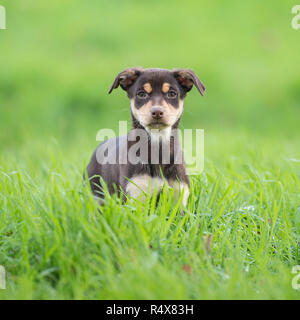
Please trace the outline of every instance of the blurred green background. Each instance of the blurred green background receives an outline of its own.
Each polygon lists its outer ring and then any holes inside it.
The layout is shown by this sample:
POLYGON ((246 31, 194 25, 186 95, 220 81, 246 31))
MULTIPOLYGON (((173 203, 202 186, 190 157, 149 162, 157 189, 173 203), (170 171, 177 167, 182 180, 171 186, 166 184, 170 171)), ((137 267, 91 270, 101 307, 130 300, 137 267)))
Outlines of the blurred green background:
POLYGON ((7 30, 0 30, 0 153, 10 156, 24 150, 34 153, 53 142, 69 156, 81 163, 89 160, 90 154, 97 143, 95 139, 97 130, 106 127, 117 128, 118 120, 129 119, 129 103, 123 90, 116 90, 110 97, 107 92, 116 74, 124 68, 134 66, 172 68, 192 68, 207 87, 206 97, 202 98, 194 89, 186 100, 182 126, 192 128, 205 128, 206 157, 212 156, 221 139, 221 146, 240 137, 254 146, 262 139, 267 139, 270 144, 282 143, 286 145, 292 143, 292 153, 297 151, 296 145, 299 137, 300 99, 300 74, 299 69, 300 31, 293 30, 291 25, 293 1, 270 0, 262 1, 151 1, 98 1, 55 0, 38 2, 32 0, 14 1, 0 0, 7 10, 7 30))
MULTIPOLYGON (((300 94, 300 31, 291 29, 292 7, 298 2, 287 0, 244 1, 232 0, 189 1, 63 0, 0 0, 7 13, 7 30, 0 30, 0 217, 0 263, 7 268, 9 290, 0 292, 4 298, 80 298, 85 297, 164 298, 174 297, 245 298, 277 298, 298 297, 299 292, 290 288, 291 267, 299 263, 299 202, 300 152, 299 144, 300 94), (109 96, 108 91, 116 75, 125 67, 193 68, 208 89, 204 98, 194 89, 185 100, 182 128, 205 129, 205 173, 194 180, 194 195, 190 205, 203 232, 212 232, 215 238, 212 250, 212 265, 208 268, 197 255, 198 241, 198 224, 187 224, 179 239, 171 231, 167 240, 151 229, 148 234, 149 240, 159 243, 158 258, 153 268, 147 250, 143 250, 143 223, 148 229, 148 222, 143 220, 133 223, 129 218, 136 214, 135 208, 107 204, 106 216, 99 215, 92 202, 82 194, 81 187, 83 170, 97 144, 96 133, 101 128, 118 129, 118 120, 130 120, 129 102, 124 91, 116 90, 109 96), (102 228, 107 223, 120 238, 119 255, 126 268, 118 270, 119 260, 114 258, 116 246, 111 246, 113 237, 102 228), (196 272, 192 282, 182 274, 182 267, 187 261, 196 272), (218 280, 220 271, 231 274, 229 282, 218 280), (132 247, 136 248, 137 261, 131 261, 132 247), (148 274, 140 265, 151 268, 148 274), (250 272, 244 272, 244 266, 250 266, 250 272), (273 222, 270 232, 269 221, 273 222), (177 241, 182 241, 178 249, 177 241)), ((164 227, 165 217, 160 210, 156 228, 164 227)))

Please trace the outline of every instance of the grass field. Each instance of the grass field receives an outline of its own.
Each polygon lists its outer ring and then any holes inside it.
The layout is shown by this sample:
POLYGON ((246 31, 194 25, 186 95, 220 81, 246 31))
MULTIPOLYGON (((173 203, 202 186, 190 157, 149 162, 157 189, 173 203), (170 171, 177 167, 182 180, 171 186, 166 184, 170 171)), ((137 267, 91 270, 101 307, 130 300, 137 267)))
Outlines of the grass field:
POLYGON ((6 290, 0 290, 0 299, 300 299, 300 290, 292 289, 292 268, 300 263, 300 138, 299 127, 300 109, 299 42, 300 32, 292 29, 290 24, 293 1, 225 1, 98 1, 44 1, 38 4, 32 0, 11 2, 2 0, 7 12, 7 30, 0 31, 0 263, 6 270, 6 290), (82 173, 97 143, 95 139, 97 131, 102 128, 117 129, 119 120, 129 120, 129 109, 126 95, 120 89, 108 97, 107 92, 116 74, 127 66, 186 68, 194 69, 207 88, 207 94, 204 99, 193 89, 186 100, 182 128, 205 129, 205 168, 201 175, 193 177, 191 194, 185 215, 180 214, 180 206, 166 190, 155 208, 155 199, 147 199, 146 203, 131 201, 122 206, 116 197, 109 197, 100 213, 89 190, 82 182, 82 173), (214 236, 208 252, 206 247, 208 235, 214 236))

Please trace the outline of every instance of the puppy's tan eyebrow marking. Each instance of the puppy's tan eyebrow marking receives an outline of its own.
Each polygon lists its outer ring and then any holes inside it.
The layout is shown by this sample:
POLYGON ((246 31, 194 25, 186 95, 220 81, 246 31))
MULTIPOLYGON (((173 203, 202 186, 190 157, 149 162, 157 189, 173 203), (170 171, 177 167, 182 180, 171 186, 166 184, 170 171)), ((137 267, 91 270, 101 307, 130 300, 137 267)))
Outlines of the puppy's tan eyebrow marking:
POLYGON ((170 84, 166 82, 164 83, 163 83, 162 87, 162 91, 163 93, 167 93, 168 92, 170 88, 170 84))
POLYGON ((144 89, 148 94, 152 92, 152 88, 151 84, 147 82, 148 83, 145 83, 143 87, 144 89))

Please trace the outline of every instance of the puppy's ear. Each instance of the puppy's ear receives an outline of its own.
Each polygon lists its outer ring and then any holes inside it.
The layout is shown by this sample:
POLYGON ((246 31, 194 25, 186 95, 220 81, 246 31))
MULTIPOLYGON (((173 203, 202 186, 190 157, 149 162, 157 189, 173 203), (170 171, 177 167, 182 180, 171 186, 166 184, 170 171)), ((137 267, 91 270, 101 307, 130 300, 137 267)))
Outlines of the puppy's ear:
POLYGON ((202 96, 204 96, 205 88, 203 84, 192 70, 188 69, 174 69, 173 72, 174 76, 178 82, 187 92, 191 90, 193 86, 194 84, 202 96))
POLYGON ((115 79, 108 93, 110 94, 114 89, 118 88, 119 84, 122 88, 122 89, 126 91, 132 85, 142 72, 143 69, 139 67, 137 68, 128 68, 119 73, 115 79))

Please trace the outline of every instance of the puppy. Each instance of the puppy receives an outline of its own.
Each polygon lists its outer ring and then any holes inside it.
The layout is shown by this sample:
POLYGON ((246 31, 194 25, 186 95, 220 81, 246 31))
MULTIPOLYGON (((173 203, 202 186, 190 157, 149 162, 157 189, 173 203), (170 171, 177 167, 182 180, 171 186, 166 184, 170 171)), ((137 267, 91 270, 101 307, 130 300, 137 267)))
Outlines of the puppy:
POLYGON ((97 147, 87 168, 87 173, 93 193, 99 198, 103 199, 103 191, 101 186, 100 177, 104 180, 110 193, 117 192, 125 192, 129 197, 140 198, 149 192, 151 196, 155 190, 159 193, 165 183, 174 188, 175 196, 183 193, 182 202, 185 207, 189 196, 189 189, 190 183, 183 157, 180 140, 178 136, 178 127, 183 110, 184 98, 194 85, 203 97, 205 91, 205 87, 193 71, 188 69, 180 69, 170 70, 154 68, 152 69, 128 68, 118 74, 109 90, 109 94, 120 86, 126 92, 129 99, 132 119, 132 128, 127 136, 112 138, 105 141, 97 147))

